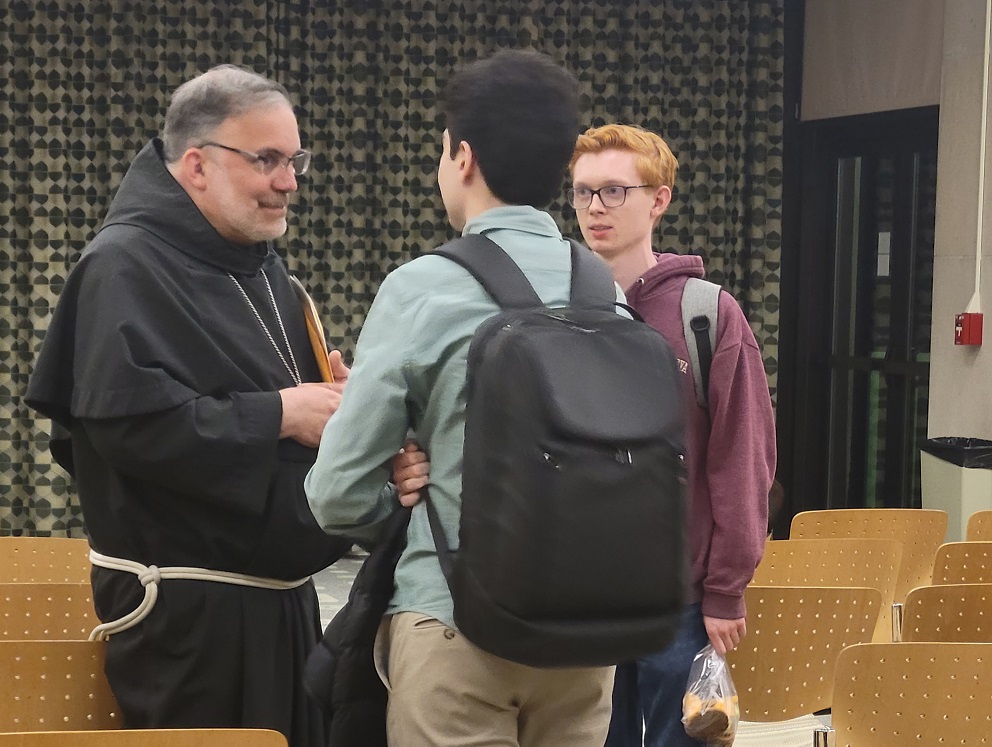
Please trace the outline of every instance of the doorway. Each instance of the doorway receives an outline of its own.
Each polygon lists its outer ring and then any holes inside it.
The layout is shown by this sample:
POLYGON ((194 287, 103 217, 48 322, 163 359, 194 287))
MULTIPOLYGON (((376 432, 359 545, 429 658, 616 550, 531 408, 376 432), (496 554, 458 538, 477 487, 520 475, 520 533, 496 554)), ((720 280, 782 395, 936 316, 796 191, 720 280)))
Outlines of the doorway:
POLYGON ((926 436, 936 184, 937 108, 930 108, 805 123, 798 284, 795 309, 797 326, 795 394, 791 452, 794 511, 820 508, 921 506, 919 445, 926 436))

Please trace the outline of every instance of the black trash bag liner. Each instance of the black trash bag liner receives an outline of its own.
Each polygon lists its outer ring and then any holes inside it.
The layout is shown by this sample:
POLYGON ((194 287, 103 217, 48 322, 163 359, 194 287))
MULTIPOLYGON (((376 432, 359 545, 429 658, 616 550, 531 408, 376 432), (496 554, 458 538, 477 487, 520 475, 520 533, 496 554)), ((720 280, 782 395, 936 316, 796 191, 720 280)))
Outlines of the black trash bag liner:
POLYGON ((992 441, 980 438, 962 437, 939 437, 926 440, 922 446, 921 450, 945 461, 962 467, 992 469, 992 441))

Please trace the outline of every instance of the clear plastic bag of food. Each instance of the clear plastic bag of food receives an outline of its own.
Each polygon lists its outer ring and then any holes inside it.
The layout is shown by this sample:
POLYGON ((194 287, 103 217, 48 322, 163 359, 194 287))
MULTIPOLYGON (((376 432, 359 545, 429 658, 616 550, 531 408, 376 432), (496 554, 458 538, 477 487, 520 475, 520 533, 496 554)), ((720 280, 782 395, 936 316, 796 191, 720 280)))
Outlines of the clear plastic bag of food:
POLYGON ((739 717, 739 709, 737 693, 730 675, 730 670, 725 658, 718 654, 709 643, 697 653, 692 665, 683 702, 683 715, 682 720, 686 733, 692 738, 705 743, 709 747, 732 747, 735 738, 739 717))

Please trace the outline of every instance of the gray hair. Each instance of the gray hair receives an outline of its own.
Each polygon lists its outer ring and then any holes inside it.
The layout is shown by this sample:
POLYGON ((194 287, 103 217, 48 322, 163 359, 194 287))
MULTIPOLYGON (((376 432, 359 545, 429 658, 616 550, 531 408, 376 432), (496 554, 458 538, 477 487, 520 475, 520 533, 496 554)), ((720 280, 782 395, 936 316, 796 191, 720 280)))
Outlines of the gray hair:
POLYGON ((291 104, 287 90, 280 84, 254 72, 234 65, 224 64, 215 67, 181 85, 172 95, 162 134, 166 163, 174 163, 189 148, 207 139, 225 120, 243 115, 255 109, 281 103, 291 104))

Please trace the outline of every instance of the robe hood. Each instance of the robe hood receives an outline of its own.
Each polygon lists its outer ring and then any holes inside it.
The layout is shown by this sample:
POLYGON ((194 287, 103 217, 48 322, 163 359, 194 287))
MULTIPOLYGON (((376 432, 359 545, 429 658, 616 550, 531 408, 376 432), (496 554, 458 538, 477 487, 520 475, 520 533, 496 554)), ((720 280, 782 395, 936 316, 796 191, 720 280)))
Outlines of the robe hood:
POLYGON ((200 211, 184 188, 176 181, 165 165, 163 142, 156 137, 142 149, 128 170, 112 202, 101 230, 120 225, 134 226, 150 232, 175 249, 193 258, 237 275, 253 275, 260 269, 271 248, 267 241, 249 246, 236 245, 224 239, 200 211), (155 202, 149 199, 150 194, 156 196, 155 202))

